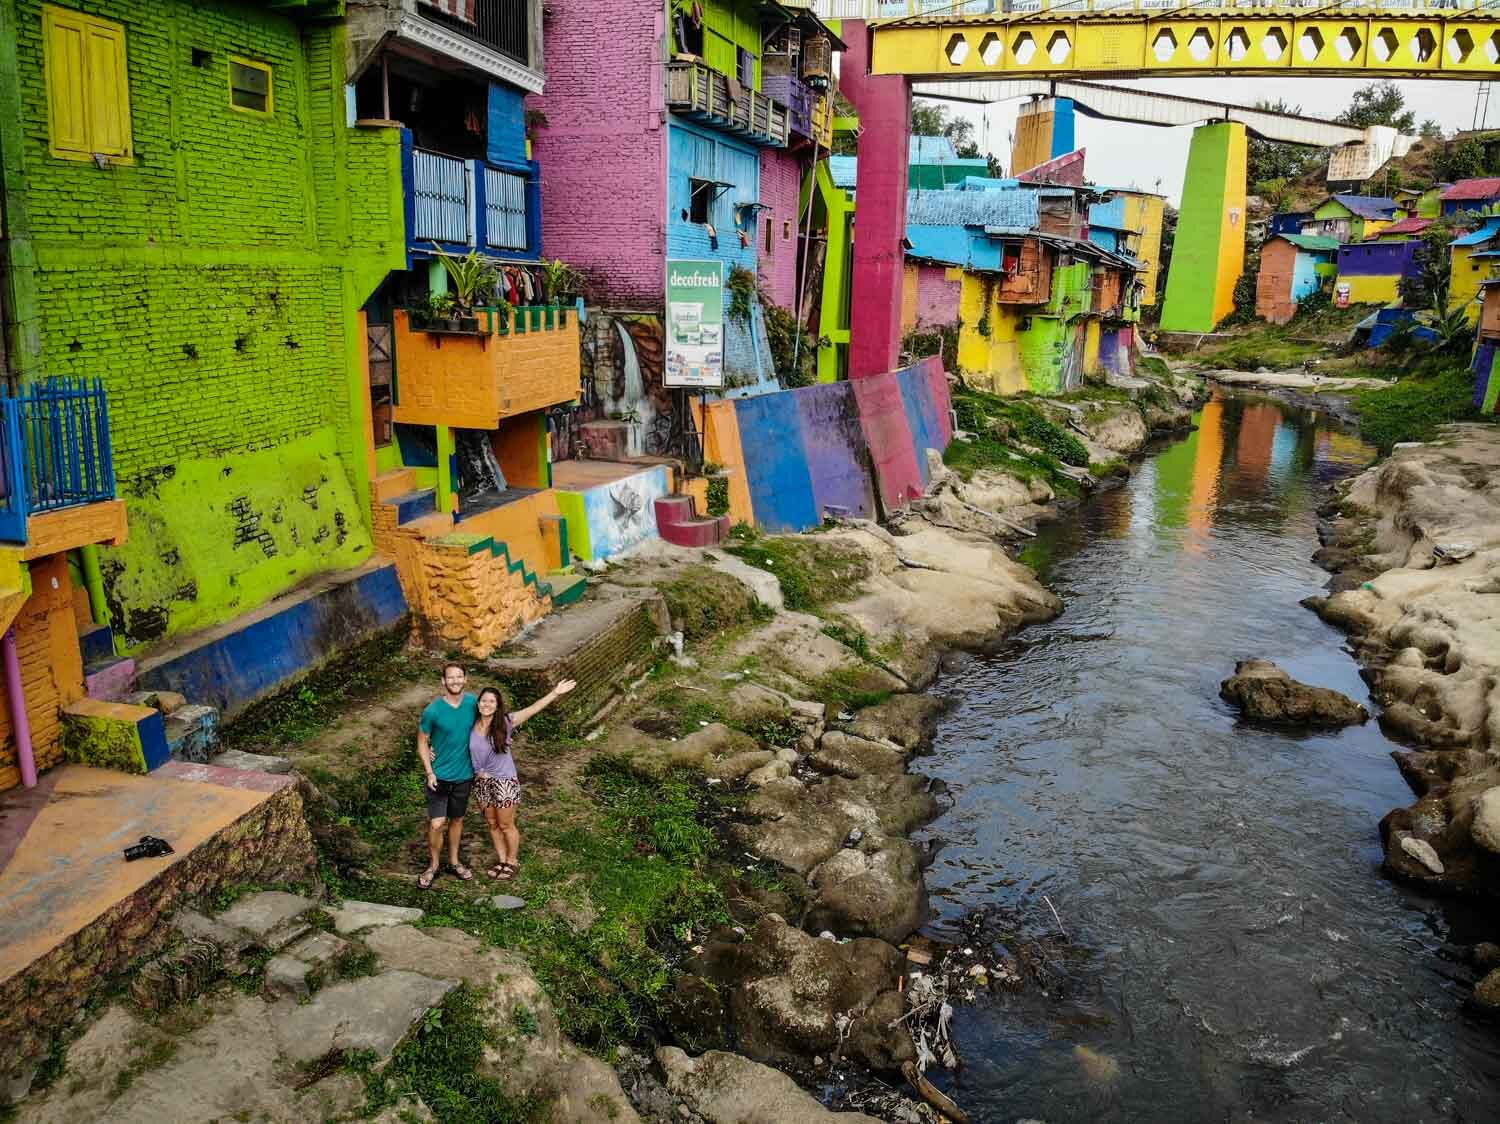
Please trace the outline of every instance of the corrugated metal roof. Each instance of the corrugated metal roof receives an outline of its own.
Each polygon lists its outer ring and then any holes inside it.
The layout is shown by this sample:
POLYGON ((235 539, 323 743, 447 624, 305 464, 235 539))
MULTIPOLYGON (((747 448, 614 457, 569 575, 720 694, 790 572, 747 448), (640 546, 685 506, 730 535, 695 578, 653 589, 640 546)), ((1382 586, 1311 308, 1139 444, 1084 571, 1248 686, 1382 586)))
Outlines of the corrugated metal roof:
POLYGON ((1397 206, 1395 200, 1388 197, 1372 197, 1349 194, 1336 194, 1331 197, 1357 216, 1368 219, 1388 218, 1397 206))
POLYGON ((1424 231, 1435 220, 1416 216, 1412 216, 1397 222, 1369 237, 1377 239, 1396 234, 1418 234, 1424 231))
POLYGON ((1500 197, 1500 177, 1467 178, 1458 181, 1441 193, 1442 201, 1488 200, 1500 197))
POLYGON ((1273 236, 1287 241, 1300 249, 1318 252, 1334 252, 1338 250, 1340 244, 1337 238, 1330 236, 1295 234, 1280 234, 1273 236))
POLYGON ((1011 188, 1021 185, 1019 180, 1006 178, 996 178, 985 176, 966 176, 959 184, 955 185, 955 189, 968 191, 979 190, 991 190, 1011 188))
POLYGON ((851 156, 830 156, 829 161, 829 167, 830 175, 835 186, 846 189, 852 190, 856 187, 857 171, 857 157, 851 156))
POLYGON ((982 157, 959 157, 950 138, 943 136, 912 136, 909 140, 909 164, 930 165, 939 164, 962 167, 988 168, 988 161, 982 157))
POLYGON ((1500 217, 1491 217, 1486 219, 1482 225, 1475 230, 1452 239, 1451 245, 1458 246, 1472 246, 1482 244, 1492 239, 1500 232, 1500 217))
POLYGON ((1018 188, 979 191, 937 191, 909 192, 907 202, 907 226, 938 225, 1021 228, 1032 229, 1040 223, 1038 194, 1034 189, 1018 188))

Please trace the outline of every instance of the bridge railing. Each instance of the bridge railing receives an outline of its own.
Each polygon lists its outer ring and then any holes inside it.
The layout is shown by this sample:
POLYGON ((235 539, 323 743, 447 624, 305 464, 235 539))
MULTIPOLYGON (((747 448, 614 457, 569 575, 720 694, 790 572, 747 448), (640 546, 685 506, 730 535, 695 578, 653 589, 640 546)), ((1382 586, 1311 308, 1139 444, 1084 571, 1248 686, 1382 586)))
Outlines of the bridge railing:
POLYGON ((1331 4, 1326 0, 1203 0, 1189 3, 1178 0, 813 0, 812 8, 820 18, 873 20, 923 16, 928 18, 1030 14, 1040 12, 1077 13, 1135 11, 1164 13, 1169 11, 1194 12, 1236 11, 1289 12, 1316 10, 1322 12, 1341 11, 1386 12, 1398 14, 1487 10, 1495 11, 1493 0, 1338 0, 1331 4))

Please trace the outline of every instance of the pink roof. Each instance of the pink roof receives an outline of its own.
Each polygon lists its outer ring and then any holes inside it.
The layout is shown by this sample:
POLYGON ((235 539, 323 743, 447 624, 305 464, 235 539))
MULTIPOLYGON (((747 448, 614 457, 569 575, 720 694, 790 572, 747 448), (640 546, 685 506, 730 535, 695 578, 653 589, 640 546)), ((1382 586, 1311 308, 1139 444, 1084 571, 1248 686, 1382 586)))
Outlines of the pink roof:
POLYGON ((1418 234, 1424 231, 1434 220, 1427 218, 1413 216, 1399 221, 1390 225, 1373 235, 1368 236, 1366 240, 1378 239, 1387 235, 1396 234, 1418 234))
POLYGON ((1043 183, 1065 186, 1083 187, 1084 169, 1086 149, 1079 149, 1043 163, 1033 168, 1015 174, 1014 178, 1028 184, 1043 183))
POLYGON ((1442 201, 1477 200, 1485 200, 1500 197, 1500 177, 1486 177, 1460 180, 1442 192, 1441 197, 1442 201))

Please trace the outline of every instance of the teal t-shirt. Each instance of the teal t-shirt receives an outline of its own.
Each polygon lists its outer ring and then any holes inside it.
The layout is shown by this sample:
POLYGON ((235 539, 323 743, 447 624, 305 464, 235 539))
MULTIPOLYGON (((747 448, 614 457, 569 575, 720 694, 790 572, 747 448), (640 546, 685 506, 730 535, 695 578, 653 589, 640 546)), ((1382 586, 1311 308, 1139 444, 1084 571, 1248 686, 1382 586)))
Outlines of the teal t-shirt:
POLYGON ((442 698, 436 699, 426 707, 422 714, 419 728, 428 735, 434 751, 433 772, 440 781, 467 781, 474 777, 469 751, 469 734, 477 718, 477 695, 466 694, 457 706, 451 705, 442 698))

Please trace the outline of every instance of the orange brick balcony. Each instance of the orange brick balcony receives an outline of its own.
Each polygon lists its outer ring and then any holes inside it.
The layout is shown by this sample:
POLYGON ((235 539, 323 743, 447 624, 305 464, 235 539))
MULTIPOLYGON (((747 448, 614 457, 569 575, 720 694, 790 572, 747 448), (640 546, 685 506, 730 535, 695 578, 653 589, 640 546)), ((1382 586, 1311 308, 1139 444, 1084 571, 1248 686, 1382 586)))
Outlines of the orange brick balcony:
POLYGON ((427 331, 413 327, 405 309, 394 312, 397 400, 391 415, 395 422, 493 431, 504 419, 577 399, 580 388, 580 348, 578 320, 573 308, 529 307, 508 313, 480 310, 481 331, 473 333, 427 331))

